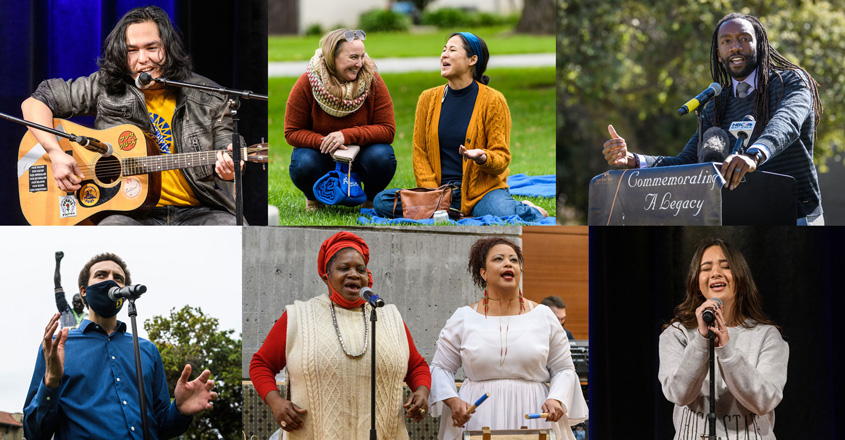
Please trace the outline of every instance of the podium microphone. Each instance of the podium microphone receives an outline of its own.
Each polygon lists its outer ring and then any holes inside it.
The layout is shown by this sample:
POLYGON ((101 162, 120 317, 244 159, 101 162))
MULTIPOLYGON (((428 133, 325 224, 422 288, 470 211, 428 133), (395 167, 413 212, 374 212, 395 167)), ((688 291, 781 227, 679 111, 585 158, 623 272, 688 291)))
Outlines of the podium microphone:
MULTIPOLYGON (((715 311, 711 308, 709 308, 704 311, 702 315, 702 319, 709 325, 715 321, 715 311)), ((710 299, 716 302, 721 306, 723 305, 722 301, 718 298, 715 297, 710 299)))
POLYGON ((135 84, 138 88, 143 90, 151 87, 154 80, 150 74, 146 72, 141 72, 135 80, 135 84))
POLYGON ((721 85, 715 82, 710 84, 710 86, 685 104, 677 111, 679 116, 683 116, 688 113, 705 104, 711 99, 721 93, 722 89, 721 85))
POLYGON ((746 115, 742 121, 732 122, 729 130, 731 134, 738 137, 731 154, 738 154, 740 150, 744 151, 749 138, 753 131, 756 123, 754 117, 750 115, 746 115))
POLYGON ((385 304, 384 300, 379 297, 373 290, 368 287, 364 287, 360 289, 360 296, 372 306, 375 307, 383 307, 385 304))
POLYGON ((142 294, 146 292, 147 289, 144 285, 137 284, 128 286, 121 287, 113 287, 109 290, 108 295, 111 300, 115 301, 119 298, 123 298, 133 300, 139 298, 142 294))
POLYGON ((727 156, 730 142, 727 133, 722 129, 718 127, 711 127, 705 131, 702 140, 701 147, 698 152, 698 163, 719 162, 723 162, 727 156))

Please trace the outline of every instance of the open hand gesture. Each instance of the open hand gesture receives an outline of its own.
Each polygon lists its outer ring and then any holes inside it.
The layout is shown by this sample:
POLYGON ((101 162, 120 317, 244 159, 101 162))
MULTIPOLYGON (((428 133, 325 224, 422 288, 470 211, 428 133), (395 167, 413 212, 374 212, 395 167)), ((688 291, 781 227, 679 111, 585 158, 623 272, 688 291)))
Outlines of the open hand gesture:
POLYGON ((460 145, 459 150, 459 154, 471 160, 480 165, 485 163, 487 160, 487 156, 483 149, 466 149, 465 145, 460 145))
POLYGON ((58 328, 60 314, 56 312, 50 320, 45 330, 42 342, 42 352, 45 362, 45 367, 44 384, 50 388, 55 388, 60 385, 63 374, 63 369, 65 357, 65 345, 68 335, 68 328, 62 329, 57 336, 53 338, 55 332, 58 328))
POLYGON ((205 410, 212 408, 212 401, 218 399, 218 393, 211 391, 214 387, 214 381, 209 379, 211 374, 209 370, 205 370, 197 378, 192 381, 188 382, 191 372, 191 365, 187 364, 177 382, 174 394, 177 410, 183 415, 193 415, 205 410))

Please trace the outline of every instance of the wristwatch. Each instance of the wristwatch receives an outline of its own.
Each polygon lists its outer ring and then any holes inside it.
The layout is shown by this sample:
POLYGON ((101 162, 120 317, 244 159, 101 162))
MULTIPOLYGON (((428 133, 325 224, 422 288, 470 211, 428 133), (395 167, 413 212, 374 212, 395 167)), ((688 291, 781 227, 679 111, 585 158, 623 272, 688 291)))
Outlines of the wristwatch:
POLYGON ((758 149, 754 150, 754 152, 747 152, 743 154, 755 161, 755 166, 759 166, 762 161, 764 157, 764 154, 758 149))

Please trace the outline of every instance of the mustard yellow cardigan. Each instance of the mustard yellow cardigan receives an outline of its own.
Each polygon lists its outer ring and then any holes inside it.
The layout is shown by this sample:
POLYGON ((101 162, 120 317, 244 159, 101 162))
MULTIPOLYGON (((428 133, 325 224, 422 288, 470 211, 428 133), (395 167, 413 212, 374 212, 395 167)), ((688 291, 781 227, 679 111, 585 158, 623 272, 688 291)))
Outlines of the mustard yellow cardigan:
MULTIPOLYGON (((468 126, 464 146, 468 149, 483 149, 487 156, 487 161, 481 165, 465 158, 463 164, 461 211, 466 215, 470 215, 474 206, 490 191, 502 188, 509 188, 506 182, 509 172, 508 167, 511 158, 509 148, 511 125, 510 113, 504 96, 498 91, 479 83, 479 89, 473 113, 468 126)), ((441 183, 441 170, 438 129, 442 101, 445 85, 425 90, 420 96, 416 110, 413 144, 413 164, 417 187, 437 188, 441 183)))

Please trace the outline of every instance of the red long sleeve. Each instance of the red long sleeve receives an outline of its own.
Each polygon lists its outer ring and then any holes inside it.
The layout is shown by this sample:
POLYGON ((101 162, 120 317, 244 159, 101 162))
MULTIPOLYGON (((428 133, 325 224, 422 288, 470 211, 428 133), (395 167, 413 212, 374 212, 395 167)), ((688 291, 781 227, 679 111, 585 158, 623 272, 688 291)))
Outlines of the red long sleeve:
POLYGON ((418 386, 424 386, 431 390, 431 375, 429 367, 426 361, 419 353, 415 345, 407 325, 403 323, 405 326, 405 330, 407 337, 409 349, 409 357, 407 373, 404 380, 413 393, 418 386))
POLYGON ((285 311, 275 323, 264 342, 259 349, 254 355, 250 363, 249 372, 250 377, 256 390, 263 399, 270 391, 277 390, 275 377, 277 373, 285 367, 286 363, 285 354, 286 350, 287 315, 285 311))
MULTIPOLYGON (((274 325, 261 347, 254 355, 250 363, 249 374, 254 386, 262 399, 271 391, 277 390, 275 378, 276 374, 286 366, 286 343, 287 315, 285 311, 274 325)), ((431 389, 431 376, 428 364, 423 357, 419 354, 407 325, 405 323, 405 330, 409 347, 409 355, 407 373, 404 379, 409 388, 413 391, 421 385, 431 389)))

